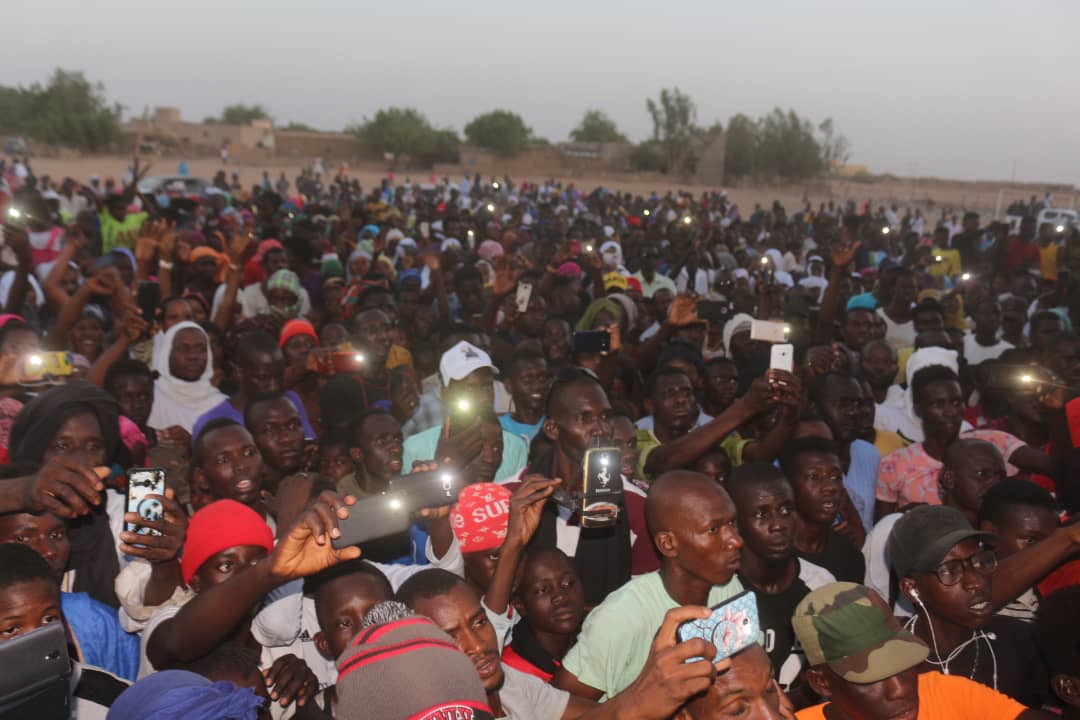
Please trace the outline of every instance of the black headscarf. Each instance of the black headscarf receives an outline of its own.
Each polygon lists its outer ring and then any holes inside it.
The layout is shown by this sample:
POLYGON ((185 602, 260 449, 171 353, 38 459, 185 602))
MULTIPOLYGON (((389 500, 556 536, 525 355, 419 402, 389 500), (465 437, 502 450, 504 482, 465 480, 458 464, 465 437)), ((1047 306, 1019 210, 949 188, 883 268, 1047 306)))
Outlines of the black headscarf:
MULTIPOLYGON (((112 464, 120 442, 118 421, 119 411, 115 400, 101 389, 89 383, 77 381, 47 390, 25 406, 15 418, 10 435, 10 455, 13 462, 25 462, 41 466, 46 451, 65 421, 78 414, 90 412, 98 419, 105 445, 106 464, 112 464)), ((71 550, 69 568, 76 571, 74 588, 75 592, 86 592, 92 597, 113 607, 120 607, 115 592, 115 579, 120 570, 115 543, 103 501, 87 515, 69 523, 71 550)))
POLYGON ((13 462, 24 461, 40 464, 48 447, 64 422, 75 415, 87 412, 94 414, 99 422, 105 444, 106 463, 112 463, 119 444, 118 406, 114 399, 101 389, 87 382, 77 381, 49 389, 25 405, 15 418, 9 440, 10 456, 13 462))

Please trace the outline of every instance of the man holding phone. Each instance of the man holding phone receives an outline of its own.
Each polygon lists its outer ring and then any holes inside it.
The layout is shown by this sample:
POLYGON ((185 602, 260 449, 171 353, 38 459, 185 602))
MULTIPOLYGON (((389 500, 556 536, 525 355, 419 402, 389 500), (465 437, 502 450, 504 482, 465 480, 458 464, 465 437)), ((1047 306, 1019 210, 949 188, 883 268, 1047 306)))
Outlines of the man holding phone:
MULTIPOLYGON (((489 465, 495 465, 492 477, 482 479, 498 481, 515 477, 527 465, 528 447, 522 438, 502 429, 494 415, 494 380, 496 370, 488 354, 466 341, 461 341, 444 353, 440 362, 440 375, 443 383, 442 402, 444 409, 444 423, 405 439, 403 465, 410 468, 415 461, 443 460, 449 457, 468 474, 470 464, 479 459, 484 467, 475 469, 490 472, 489 465), (485 425, 492 425, 499 430, 484 431, 485 425), (494 457, 497 448, 499 457, 494 457)), ((478 480, 474 471, 469 478, 470 483, 478 480)))

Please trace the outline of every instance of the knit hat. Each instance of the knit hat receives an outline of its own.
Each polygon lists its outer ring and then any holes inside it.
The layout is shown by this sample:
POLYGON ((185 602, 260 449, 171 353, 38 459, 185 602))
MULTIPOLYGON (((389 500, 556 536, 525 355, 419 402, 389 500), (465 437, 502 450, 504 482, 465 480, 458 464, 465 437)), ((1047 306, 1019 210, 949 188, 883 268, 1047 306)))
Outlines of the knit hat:
POLYGON ((459 543, 462 552, 478 552, 495 549, 502 545, 507 536, 511 493, 506 487, 492 483, 476 483, 466 487, 461 491, 456 505, 451 509, 450 521, 453 532, 459 543))
POLYGON ((319 345, 319 338, 312 324, 306 320, 294 319, 287 322, 282 329, 279 340, 279 346, 283 348, 291 338, 300 335, 307 335, 314 339, 317 348, 319 345))
POLYGON ((792 619, 792 626, 811 667, 826 665, 847 681, 858 684, 868 684, 878 682, 918 665, 926 659, 929 650, 924 642, 903 629, 879 595, 869 587, 847 582, 835 582, 812 591, 798 604, 792 619))
POLYGON ((249 507, 231 499, 222 499, 206 505, 190 518, 181 561, 182 576, 185 584, 189 584, 191 578, 207 560, 216 554, 230 548, 240 546, 260 546, 271 552, 274 546, 274 537, 270 528, 259 514, 249 507))
POLYGON ((338 703, 337 716, 339 720, 358 720, 372 718, 383 720, 442 720, 447 717, 465 720, 490 720, 493 716, 487 704, 487 696, 473 663, 457 646, 452 639, 426 618, 413 616, 383 624, 374 625, 361 630, 338 659, 338 703))

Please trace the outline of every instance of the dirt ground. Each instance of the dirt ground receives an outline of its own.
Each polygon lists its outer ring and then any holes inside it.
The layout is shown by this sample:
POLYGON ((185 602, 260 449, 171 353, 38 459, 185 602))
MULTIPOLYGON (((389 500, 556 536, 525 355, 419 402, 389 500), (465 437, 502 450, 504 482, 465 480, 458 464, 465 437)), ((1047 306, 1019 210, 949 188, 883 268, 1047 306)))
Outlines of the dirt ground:
MULTIPOLYGON (((841 202, 852 199, 859 203, 869 200, 876 204, 895 204, 900 208, 919 208, 931 220, 938 220, 943 210, 956 213, 970 208, 980 212, 985 220, 1002 214, 1010 202, 1051 191, 1055 207, 1077 207, 1080 203, 1080 192, 1075 188, 1048 185, 953 181, 934 179, 896 179, 861 182, 840 178, 810 180, 800 185, 762 185, 726 187, 728 195, 746 212, 756 204, 769 205, 777 199, 791 212, 807 198, 815 205, 830 200, 841 202)), ((105 177, 119 177, 131 162, 127 156, 89 156, 72 158, 34 158, 32 167, 37 175, 46 174, 57 181, 69 176, 86 183, 93 173, 105 177)), ((645 174, 613 174, 597 177, 559 178, 589 189, 599 185, 640 194, 680 189, 696 192, 718 189, 714 186, 679 183, 663 175, 645 174)), ((224 168, 230 173, 239 172, 242 184, 249 185, 258 182, 265 170, 275 179, 283 170, 291 181, 309 160, 283 158, 270 161, 232 161, 224 168)), ((190 175, 211 178, 223 165, 216 156, 187 159, 190 175)), ((364 187, 369 187, 388 174, 385 169, 372 165, 349 168, 349 175, 358 178, 364 187)), ((151 175, 176 174, 178 158, 152 159, 151 175)), ((413 181, 425 180, 428 173, 412 174, 413 181)), ((543 181, 546 177, 512 179, 543 181)))

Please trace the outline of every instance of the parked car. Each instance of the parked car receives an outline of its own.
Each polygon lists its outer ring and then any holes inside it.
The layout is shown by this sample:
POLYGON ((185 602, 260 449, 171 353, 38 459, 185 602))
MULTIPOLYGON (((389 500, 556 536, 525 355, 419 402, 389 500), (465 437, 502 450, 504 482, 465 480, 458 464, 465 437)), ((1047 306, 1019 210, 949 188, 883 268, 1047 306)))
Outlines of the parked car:
POLYGON ((4 145, 4 153, 9 156, 18 156, 23 157, 31 155, 29 144, 25 138, 18 136, 13 136, 6 139, 4 145))
POLYGON ((195 201, 199 201, 210 184, 207 180, 201 178, 182 176, 154 176, 143 179, 139 184, 138 189, 142 193, 159 197, 163 195, 170 199, 186 198, 195 201))
POLYGON ((1044 223, 1049 223, 1062 230, 1066 227, 1080 223, 1080 211, 1071 209, 1053 208, 1046 208, 1041 210, 1037 218, 1037 226, 1041 226, 1044 223))

